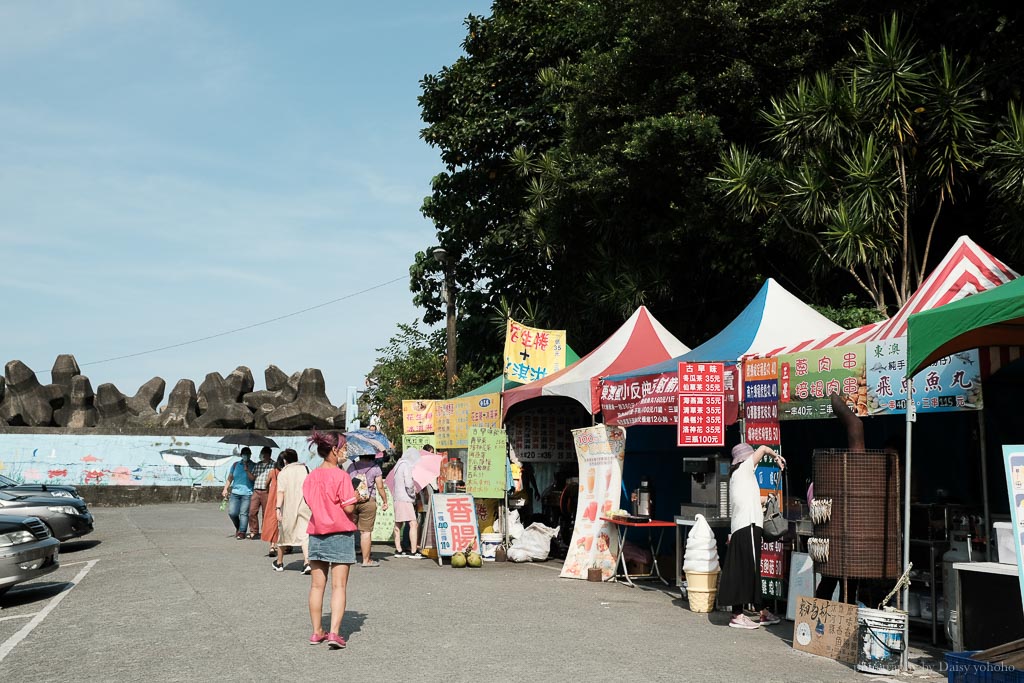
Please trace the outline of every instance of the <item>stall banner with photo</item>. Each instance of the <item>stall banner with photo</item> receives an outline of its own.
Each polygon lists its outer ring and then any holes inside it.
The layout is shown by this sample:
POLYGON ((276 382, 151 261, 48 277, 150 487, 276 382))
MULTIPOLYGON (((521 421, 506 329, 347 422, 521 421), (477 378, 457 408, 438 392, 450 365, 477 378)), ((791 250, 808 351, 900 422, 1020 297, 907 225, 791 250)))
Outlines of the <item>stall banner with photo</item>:
POLYGON ((433 534, 436 548, 440 557, 450 557, 455 551, 465 551, 468 547, 480 551, 479 532, 475 501, 471 494, 433 494, 431 503, 433 534))
POLYGON ((799 597, 794 624, 793 643, 794 649, 853 665, 857 660, 858 636, 857 606, 836 602, 806 597, 799 597))
POLYGON ((547 330, 528 327, 509 318, 507 322, 504 352, 504 372, 506 379, 522 384, 526 384, 543 378, 566 367, 566 330, 547 330))
POLYGON ((679 385, 677 437, 677 446, 725 446, 725 369, 723 363, 695 362, 680 362, 678 367, 679 385))
POLYGON ((571 430, 592 424, 592 417, 575 402, 571 405, 556 405, 540 408, 529 408, 519 411, 505 422, 509 441, 520 462, 571 462, 576 459, 571 430))
MULTIPOLYGON (((923 413, 979 410, 983 409, 981 370, 978 349, 972 349, 943 358, 921 370, 913 379, 916 410, 923 413)), ((906 337, 867 343, 867 390, 869 415, 905 414, 907 396, 905 374, 907 362, 907 350, 906 337)))
POLYGON ((469 430, 469 443, 467 452, 465 478, 466 491, 478 499, 492 499, 503 498, 506 491, 507 475, 507 442, 505 430, 500 428, 488 428, 472 426, 469 430))
POLYGON ((626 437, 625 428, 600 424, 595 426, 572 431, 578 459, 580 488, 574 528, 566 558, 560 576, 566 578, 585 579, 589 568, 600 568, 605 579, 613 576, 619 551, 617 534, 611 524, 600 519, 619 507, 621 482, 626 437))
POLYGON ((489 427, 501 427, 500 393, 491 393, 453 399, 436 401, 434 410, 435 444, 436 448, 468 449, 469 430, 470 426, 489 427))
POLYGON ((835 348, 803 351, 779 356, 779 420, 819 419, 833 416, 830 395, 840 395, 851 409, 860 416, 867 416, 867 402, 865 344, 857 344, 835 348))
POLYGON ((1017 564, 1017 571, 1020 582, 1022 601, 1024 605, 1024 445, 1003 445, 1003 452, 1009 498, 1009 505, 1011 513, 1011 526, 1016 550, 1017 564))
MULTIPOLYGON (((641 376, 614 382, 600 379, 599 399, 604 423, 627 427, 637 425, 678 425, 679 372, 641 376)), ((733 424, 738 420, 739 397, 738 367, 727 365, 723 375, 725 403, 725 425, 733 424)))
POLYGON ((434 432, 434 414, 435 400, 402 400, 403 434, 421 434, 434 432))
POLYGON ((777 446, 781 443, 778 396, 778 358, 762 358, 744 361, 743 366, 744 427, 745 441, 752 444, 777 446))

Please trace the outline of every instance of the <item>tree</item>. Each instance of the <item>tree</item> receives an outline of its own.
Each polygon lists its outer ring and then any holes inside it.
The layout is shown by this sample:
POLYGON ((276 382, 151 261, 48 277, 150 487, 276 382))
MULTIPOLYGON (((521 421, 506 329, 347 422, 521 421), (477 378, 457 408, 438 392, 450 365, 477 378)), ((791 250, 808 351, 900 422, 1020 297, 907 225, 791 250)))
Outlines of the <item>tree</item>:
MULTIPOLYGON (((544 313, 543 327, 567 327, 573 345, 585 349, 600 341, 640 304, 647 304, 678 335, 692 341, 714 332, 735 313, 732 306, 754 292, 766 274, 794 270, 792 249, 760 242, 716 203, 705 182, 730 138, 746 139, 752 132, 751 119, 769 94, 812 65, 833 64, 848 33, 864 22, 837 0, 735 3, 718 0, 630 0, 595 2, 559 0, 497 0, 489 18, 469 17, 466 56, 423 81, 424 139, 440 149, 446 171, 437 176, 423 210, 436 224, 440 244, 458 255, 460 356, 481 363, 500 348, 500 337, 488 328, 486 312, 500 306, 500 298, 544 313)), ((411 268, 412 288, 429 324, 441 319, 437 266, 424 250, 411 268)))
POLYGON ((768 143, 762 154, 734 144, 723 155, 714 181, 736 212, 767 218, 763 229, 776 235, 780 229, 815 246, 821 259, 848 273, 883 314, 891 304, 902 306, 926 275, 936 229, 943 211, 961 192, 965 177, 978 171, 983 160, 985 126, 980 114, 982 96, 977 73, 944 49, 926 55, 894 15, 876 36, 866 31, 849 65, 799 80, 784 96, 773 100, 763 115, 768 127, 768 143))
MULTIPOLYGON (((388 346, 376 349, 379 354, 374 369, 367 375, 367 389, 361 398, 371 413, 377 415, 385 434, 402 434, 402 400, 439 399, 447 396, 444 348, 444 331, 424 332, 415 321, 411 324, 398 324, 399 332, 390 338, 388 346)), ((469 364, 462 364, 455 382, 455 394, 462 393, 479 385, 486 379, 469 364)))

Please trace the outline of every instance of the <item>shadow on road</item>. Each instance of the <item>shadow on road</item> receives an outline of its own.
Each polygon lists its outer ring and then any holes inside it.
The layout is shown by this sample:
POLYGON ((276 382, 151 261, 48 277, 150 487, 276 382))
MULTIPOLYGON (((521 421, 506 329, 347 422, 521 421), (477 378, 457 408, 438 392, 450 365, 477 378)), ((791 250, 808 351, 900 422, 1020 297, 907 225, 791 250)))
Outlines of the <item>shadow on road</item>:
POLYGON ((71 584, 67 582, 37 582, 13 588, 0 598, 0 608, 6 609, 52 598, 67 589, 71 584))
POLYGON ((67 541, 63 542, 60 547, 60 553, 62 554, 80 552, 94 548, 102 543, 102 541, 90 539, 92 540, 67 541))
MULTIPOLYGON (((341 632, 342 636, 349 640, 360 631, 366 620, 366 613, 351 611, 346 610, 343 617, 341 628, 341 632)), ((322 628, 326 631, 330 631, 330 613, 328 612, 322 618, 322 628)))

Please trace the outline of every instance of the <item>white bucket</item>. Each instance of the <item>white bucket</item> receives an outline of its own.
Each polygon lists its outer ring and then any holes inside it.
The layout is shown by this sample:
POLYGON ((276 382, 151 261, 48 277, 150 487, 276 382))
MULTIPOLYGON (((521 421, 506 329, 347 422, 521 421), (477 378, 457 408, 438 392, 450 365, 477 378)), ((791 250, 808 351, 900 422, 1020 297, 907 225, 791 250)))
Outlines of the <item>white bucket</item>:
POLYGON ((895 674, 899 672, 905 651, 904 635, 907 623, 907 612, 880 610, 865 608, 858 608, 858 628, 859 646, 856 667, 858 671, 879 674, 895 674))
POLYGON ((498 533, 483 533, 480 535, 481 545, 481 556, 484 561, 495 561, 495 554, 496 550, 503 542, 503 535, 498 533))

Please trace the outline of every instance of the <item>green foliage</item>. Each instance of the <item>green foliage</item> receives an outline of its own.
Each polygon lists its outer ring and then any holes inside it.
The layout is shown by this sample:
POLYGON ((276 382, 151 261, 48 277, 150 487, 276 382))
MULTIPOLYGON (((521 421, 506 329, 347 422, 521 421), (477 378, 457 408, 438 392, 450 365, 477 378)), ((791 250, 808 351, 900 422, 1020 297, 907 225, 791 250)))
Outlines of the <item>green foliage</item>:
POLYGON ((866 32, 848 64, 810 78, 802 78, 783 96, 772 100, 763 117, 768 126, 767 143, 757 152, 733 145, 722 157, 712 181, 737 213, 765 216, 769 232, 781 226, 818 249, 822 257, 850 274, 881 312, 887 312, 889 302, 901 306, 919 285, 928 269, 934 235, 942 210, 957 197, 965 181, 982 166, 985 124, 980 115, 982 96, 977 73, 945 49, 926 54, 893 15, 877 34, 866 32))
POLYGON ((811 306, 816 310, 830 320, 843 328, 852 329, 885 319, 875 306, 866 306, 853 294, 845 294, 836 306, 811 306))
MULTIPOLYGON (((379 354, 374 368, 367 377, 367 389, 361 399, 371 413, 377 415, 385 434, 402 434, 402 400, 447 398, 445 368, 445 341, 444 330, 426 332, 420 329, 417 322, 411 324, 398 324, 398 333, 391 338, 387 346, 376 349, 379 354)), ((478 386, 488 379, 468 364, 461 364, 455 383, 454 396, 478 386)))

